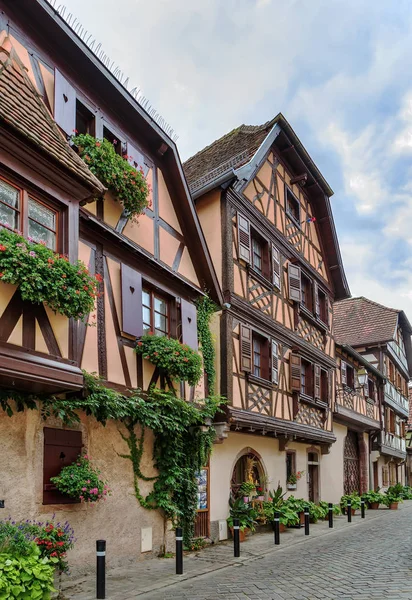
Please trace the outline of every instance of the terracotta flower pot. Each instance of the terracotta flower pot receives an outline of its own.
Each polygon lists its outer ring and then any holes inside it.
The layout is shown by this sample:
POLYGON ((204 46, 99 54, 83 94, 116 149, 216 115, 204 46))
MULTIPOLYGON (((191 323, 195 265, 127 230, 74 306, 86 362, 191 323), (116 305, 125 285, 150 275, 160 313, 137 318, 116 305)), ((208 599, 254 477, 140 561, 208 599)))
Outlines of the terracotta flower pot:
MULTIPOLYGON (((244 542, 246 537, 246 533, 247 529, 239 529, 239 540, 240 542, 244 542)), ((233 527, 231 527, 229 528, 233 539, 234 536, 234 532, 233 527)))
POLYGON ((351 510, 352 516, 354 516, 356 512, 356 509, 352 508, 351 510))
POLYGON ((282 533, 286 531, 286 525, 282 524, 284 523, 279 523, 279 529, 280 533, 282 533))
POLYGON ((305 516, 303 511, 299 513, 300 525, 304 525, 305 523, 305 516))
POLYGON ((369 503, 369 508, 373 510, 377 510, 379 508, 379 504, 381 503, 377 502, 371 502, 373 503, 369 503))
POLYGON ((398 502, 393 502, 389 504, 389 509, 392 510, 397 510, 398 508, 398 502))

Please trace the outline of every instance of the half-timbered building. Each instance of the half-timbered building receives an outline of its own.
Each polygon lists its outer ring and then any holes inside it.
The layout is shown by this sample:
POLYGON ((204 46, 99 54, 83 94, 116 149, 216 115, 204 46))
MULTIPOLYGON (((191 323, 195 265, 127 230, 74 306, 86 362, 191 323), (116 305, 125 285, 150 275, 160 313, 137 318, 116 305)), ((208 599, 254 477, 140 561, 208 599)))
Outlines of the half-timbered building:
POLYGON ((334 301, 348 297, 349 292, 342 264, 329 200, 333 192, 285 118, 281 114, 262 126, 241 126, 205 148, 186 162, 184 168, 224 296, 224 305, 217 328, 220 338, 221 393, 228 398, 226 422, 230 432, 227 438, 214 452, 211 461, 211 486, 212 534, 225 535, 223 522, 218 534, 218 522, 226 517, 229 492, 238 488, 244 477, 248 457, 255 460, 255 476, 262 487, 273 489, 280 482, 283 487, 296 471, 304 471, 304 476, 297 483, 297 495, 317 501, 326 482, 325 470, 333 468, 329 451, 336 438, 332 426, 334 391, 335 348, 333 336, 332 306, 334 301))
MULTIPOLYGON (((403 311, 386 307, 363 297, 344 300, 335 304, 334 308, 336 336, 340 343, 351 346, 386 377, 380 400, 380 429, 370 435, 371 463, 371 488, 385 488, 398 482, 405 483, 406 449, 405 437, 409 412, 408 395, 408 384, 412 367, 411 326, 403 311)), ((348 382, 348 369, 342 361, 339 377, 341 394, 345 397, 345 390, 350 386, 348 382)))
MULTIPOLYGON (((173 141, 45 0, 1 0, 0 5, 0 221, 74 261, 79 257, 102 282, 102 292, 86 324, 53 312, 47 305, 23 301, 17 286, 0 282, 0 391, 66 394, 83 390, 83 370, 100 375, 107 384, 125 392, 132 387, 145 389, 158 382, 159 372, 152 364, 134 352, 136 338, 147 332, 174 337, 197 350, 196 300, 207 291, 220 304, 219 286, 173 141), (126 217, 119 200, 106 190, 68 143, 74 130, 108 140, 145 176, 151 187, 150 205, 135 223, 126 217)), ((159 550, 164 541, 164 522, 159 512, 142 509, 134 496, 133 475, 130 462, 120 457, 128 450, 113 421, 104 427, 82 413, 79 427, 63 428, 59 419, 42 420, 39 411, 24 411, 10 418, 0 411, 0 494, 5 514, 17 519, 46 519, 57 511, 60 522, 69 519, 78 539, 71 563, 84 564, 94 559, 94 540, 104 535, 110 545, 111 558, 136 558, 140 553, 159 550), (90 509, 84 504, 71 502, 50 484, 50 479, 85 449, 110 483, 113 495, 106 503, 90 509)), ((153 437, 147 437, 142 465, 148 477, 153 474, 152 455, 153 437)), ((187 399, 204 396, 203 382, 196 389, 180 388, 187 399)), ((142 491, 148 493, 151 483, 142 483, 142 491)))

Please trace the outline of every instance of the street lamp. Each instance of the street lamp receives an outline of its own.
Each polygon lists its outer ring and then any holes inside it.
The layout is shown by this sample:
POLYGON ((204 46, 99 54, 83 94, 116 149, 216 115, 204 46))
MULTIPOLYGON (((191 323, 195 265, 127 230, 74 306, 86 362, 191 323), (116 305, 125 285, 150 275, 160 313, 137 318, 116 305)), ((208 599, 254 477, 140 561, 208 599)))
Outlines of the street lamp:
POLYGON ((364 388, 366 385, 368 380, 368 376, 367 372, 365 368, 360 368, 357 373, 358 379, 359 384, 361 388, 364 388))

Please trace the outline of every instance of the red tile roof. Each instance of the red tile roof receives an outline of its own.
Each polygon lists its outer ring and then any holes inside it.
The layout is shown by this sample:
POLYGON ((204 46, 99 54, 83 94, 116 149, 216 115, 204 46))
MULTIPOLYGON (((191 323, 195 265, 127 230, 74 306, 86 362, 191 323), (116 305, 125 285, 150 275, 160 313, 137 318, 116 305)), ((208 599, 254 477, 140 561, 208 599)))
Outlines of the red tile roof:
POLYGON ((103 195, 106 189, 102 184, 88 168, 84 162, 71 148, 57 126, 42 99, 34 87, 22 63, 12 45, 10 38, 6 36, 2 39, 0 38, 0 119, 43 151, 55 162, 81 180, 91 191, 91 195, 103 195))
POLYGON ((389 308, 363 297, 344 299, 334 304, 334 332, 337 343, 355 346, 368 345, 380 342, 386 342, 394 339, 395 331, 399 315, 402 311, 395 309, 389 308))

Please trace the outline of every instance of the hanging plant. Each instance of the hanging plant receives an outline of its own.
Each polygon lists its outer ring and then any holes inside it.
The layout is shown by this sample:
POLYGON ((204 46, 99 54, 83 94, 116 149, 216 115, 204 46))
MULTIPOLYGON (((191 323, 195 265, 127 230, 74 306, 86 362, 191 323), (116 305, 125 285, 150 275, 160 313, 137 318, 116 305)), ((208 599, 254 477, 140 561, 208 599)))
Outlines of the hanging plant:
POLYGON ((92 277, 84 263, 79 260, 72 264, 66 256, 56 253, 41 243, 37 243, 31 238, 26 239, 21 235, 10 229, 8 224, 0 223, 0 281, 17 285, 20 291, 22 299, 38 304, 45 303, 54 311, 77 320, 82 319, 93 310, 98 291, 100 276, 92 277))
POLYGON ((105 139, 97 139, 87 133, 72 137, 72 142, 77 146, 79 154, 90 170, 114 195, 123 206, 127 216, 134 220, 140 215, 149 204, 148 199, 150 187, 145 178, 142 169, 136 171, 123 157, 116 153, 112 143, 105 139))
POLYGON ((89 458, 86 454, 85 456, 79 456, 76 462, 63 468, 58 476, 51 478, 50 481, 56 485, 58 491, 82 502, 89 503, 95 503, 106 497, 110 492, 106 481, 100 480, 100 471, 91 465, 89 458))
POLYGON ((202 373, 202 363, 201 356, 195 351, 185 344, 181 344, 178 340, 162 336, 152 335, 148 334, 140 338, 135 349, 136 353, 141 355, 148 360, 175 381, 186 381, 192 386, 196 385, 200 380, 202 373))

